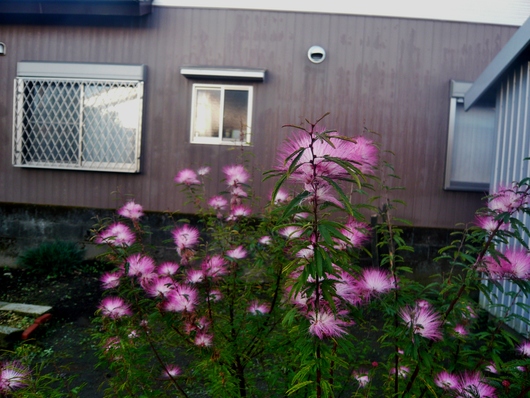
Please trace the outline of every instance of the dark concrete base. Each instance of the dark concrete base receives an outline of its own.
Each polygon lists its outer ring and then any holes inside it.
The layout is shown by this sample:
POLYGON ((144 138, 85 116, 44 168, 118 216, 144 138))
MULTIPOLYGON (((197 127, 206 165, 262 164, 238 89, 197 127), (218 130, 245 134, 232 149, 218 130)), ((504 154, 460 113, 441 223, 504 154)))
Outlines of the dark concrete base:
MULTIPOLYGON (((92 241, 93 231, 99 220, 115 217, 116 211, 109 209, 79 208, 71 207, 0 203, 0 266, 14 266, 16 257, 25 250, 36 246, 45 241, 55 240, 76 241, 87 247, 87 258, 93 258, 102 251, 92 241)), ((438 254, 439 249, 449 244, 452 239, 450 235, 454 230, 410 227, 402 227, 405 241, 414 248, 414 253, 405 252, 401 253, 405 258, 405 265, 414 268, 417 278, 427 281, 432 275, 444 272, 444 265, 433 261, 438 254)), ((192 216, 179 214, 172 216, 166 213, 147 212, 141 221, 149 226, 151 234, 147 235, 145 243, 159 248, 156 256, 160 259, 173 257, 174 248, 163 243, 172 237, 170 231, 161 229, 173 224, 181 218, 191 218, 192 216)))

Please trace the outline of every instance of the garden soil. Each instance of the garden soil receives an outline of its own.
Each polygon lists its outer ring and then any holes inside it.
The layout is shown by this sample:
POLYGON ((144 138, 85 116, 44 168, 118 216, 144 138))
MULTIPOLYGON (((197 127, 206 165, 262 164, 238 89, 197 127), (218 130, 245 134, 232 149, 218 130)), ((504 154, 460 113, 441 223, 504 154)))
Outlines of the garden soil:
MULTIPOLYGON (((102 292, 100 288, 99 273, 95 271, 75 272, 70 275, 49 279, 19 268, 2 268, 0 272, 0 301, 52 306, 50 321, 37 329, 24 344, 33 345, 29 349, 37 354, 37 360, 46 361, 45 372, 52 372, 67 381, 71 376, 76 376, 70 383, 70 388, 85 384, 78 396, 82 398, 101 398, 109 375, 107 370, 102 367, 97 367, 98 361, 95 345, 91 338, 92 320, 100 300, 102 292)), ((12 350, 22 343, 18 340, 11 342, 7 349, 12 350)), ((0 356, 4 356, 8 354, 3 351, 0 356)))

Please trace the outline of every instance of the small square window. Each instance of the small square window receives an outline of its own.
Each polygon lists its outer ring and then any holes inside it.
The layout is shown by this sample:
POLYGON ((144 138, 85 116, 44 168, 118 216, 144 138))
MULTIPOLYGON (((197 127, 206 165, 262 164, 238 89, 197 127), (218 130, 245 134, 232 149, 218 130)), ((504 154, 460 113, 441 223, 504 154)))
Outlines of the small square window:
MULTIPOLYGON (((98 76, 94 79, 59 77, 66 64, 42 64, 42 74, 47 77, 18 76, 15 81, 15 107, 13 153, 13 165, 24 167, 54 168, 86 170, 129 172, 139 172, 139 164, 143 87, 143 82, 102 78, 98 76)), ((39 63, 33 63, 26 69, 34 72, 39 70, 39 63)), ((88 66, 97 72, 98 66, 88 66)))
POLYGON ((470 83, 451 81, 450 109, 444 189, 449 190, 488 192, 493 160, 493 153, 495 126, 495 106, 475 106, 468 111, 464 111, 464 95, 471 85, 470 83))
POLYGON ((238 144, 250 145, 251 131, 252 100, 253 86, 226 85, 193 84, 191 130, 190 137, 192 143, 211 144, 227 144, 231 145, 238 144))

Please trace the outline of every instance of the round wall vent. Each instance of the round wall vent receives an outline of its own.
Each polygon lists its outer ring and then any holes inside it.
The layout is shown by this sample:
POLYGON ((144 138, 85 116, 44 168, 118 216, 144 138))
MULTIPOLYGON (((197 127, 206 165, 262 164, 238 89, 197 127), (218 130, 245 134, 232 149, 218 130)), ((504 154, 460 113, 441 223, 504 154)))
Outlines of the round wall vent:
POLYGON ((317 45, 310 47, 308 51, 308 57, 311 62, 317 64, 323 62, 326 56, 326 52, 325 51, 321 46, 315 46, 317 45))

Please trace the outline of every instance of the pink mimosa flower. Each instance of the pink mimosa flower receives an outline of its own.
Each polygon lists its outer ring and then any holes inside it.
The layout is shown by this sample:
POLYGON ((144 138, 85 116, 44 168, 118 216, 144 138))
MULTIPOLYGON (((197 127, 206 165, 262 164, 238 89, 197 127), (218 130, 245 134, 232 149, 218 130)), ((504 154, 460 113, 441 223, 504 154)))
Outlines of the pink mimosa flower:
POLYGON ((328 185, 322 183, 318 183, 316 188, 310 184, 305 184, 304 187, 306 191, 307 191, 311 194, 303 200, 311 203, 315 203, 319 205, 326 203, 331 203, 340 208, 343 208, 343 204, 334 196, 334 190, 328 185))
POLYGON ((309 332, 313 335, 317 336, 321 340, 327 337, 339 337, 346 333, 345 327, 349 325, 349 323, 342 320, 330 311, 321 309, 318 313, 314 311, 310 311, 308 315, 310 322, 309 332))
POLYGON ((229 257, 236 260, 238 259, 242 259, 246 258, 248 254, 246 250, 242 247, 244 246, 239 246, 235 248, 227 251, 226 254, 229 257))
POLYGON ((157 269, 157 273, 161 276, 170 276, 176 274, 180 266, 176 263, 170 262, 165 262, 161 264, 160 264, 157 269))
POLYGON ((237 205, 233 207, 231 212, 229 216, 228 216, 226 220, 229 221, 236 221, 240 219, 242 217, 247 217, 251 215, 251 209, 244 205, 237 205))
POLYGON ((145 290, 148 295, 152 297, 168 297, 169 293, 175 289, 175 285, 173 280, 168 276, 159 276, 151 281, 151 282, 145 290))
POLYGON ((530 256, 527 250, 523 249, 517 249, 513 250, 509 249, 504 254, 506 259, 502 262, 502 266, 504 270, 506 275, 512 277, 516 279, 530 279, 530 256))
POLYGON ((314 256, 314 248, 311 246, 306 247, 308 248, 304 248, 300 250, 296 253, 296 257, 301 258, 303 258, 307 260, 311 260, 314 256))
POLYGON ((208 201, 208 205, 217 211, 224 210, 228 204, 228 202, 224 197, 220 196, 214 196, 208 201))
POLYGON ((522 355, 526 357, 530 357, 530 341, 526 341, 522 343, 517 347, 517 351, 522 355))
POLYGON ((366 386, 370 381, 370 377, 368 376, 368 372, 367 372, 363 370, 358 370, 360 371, 353 371, 352 376, 359 383, 359 387, 362 388, 366 386))
POLYGON ((289 157, 301 148, 305 148, 298 159, 298 167, 290 177, 294 182, 311 183, 315 177, 319 179, 323 177, 334 178, 348 178, 349 174, 344 168, 332 160, 333 158, 352 163, 363 173, 371 173, 377 162, 377 149, 371 141, 362 137, 354 138, 339 137, 338 133, 328 133, 328 137, 332 145, 322 139, 316 138, 316 134, 324 132, 323 128, 317 127, 315 133, 310 133, 302 131, 297 131, 281 146, 278 152, 279 170, 287 172, 294 159, 289 157))
POLYGON ((475 224, 486 231, 490 233, 494 232, 497 228, 500 230, 508 230, 510 225, 501 221, 503 220, 495 220, 495 218, 489 215, 485 216, 476 216, 475 220, 475 224))
POLYGON ((458 392, 458 398, 495 398, 497 397, 495 388, 486 383, 484 377, 478 372, 466 372, 459 376, 458 384, 455 390, 458 392))
POLYGON ((280 188, 276 194, 275 198, 272 198, 271 196, 271 200, 273 199, 274 204, 278 205, 282 204, 287 203, 289 199, 289 195, 288 192, 280 188))
POLYGON ((261 236, 263 237, 259 238, 258 242, 263 245, 270 245, 272 242, 272 240, 270 236, 261 236))
POLYGON ((232 187, 230 190, 230 194, 235 197, 240 198, 246 198, 248 197, 248 193, 243 189, 239 186, 235 187, 232 187))
POLYGON ((126 260, 129 266, 128 272, 128 276, 141 276, 150 274, 154 272, 156 267, 153 259, 147 256, 138 253, 133 255, 129 256, 126 260))
POLYGON ((10 393, 20 388, 24 387, 28 384, 31 373, 29 369, 21 363, 17 361, 12 361, 8 362, 0 362, 0 395, 7 397, 10 393))
POLYGON ((490 199, 488 204, 488 208, 495 213, 508 213, 512 214, 525 204, 527 200, 522 194, 518 192, 518 186, 515 184, 510 187, 504 186, 498 186, 496 193, 494 193, 490 199))
POLYGON ((362 300, 362 295, 356 282, 353 276, 344 271, 340 271, 337 278, 337 282, 335 283, 335 287, 337 296, 348 303, 352 305, 357 305, 361 304, 362 300))
POLYGON ((428 306, 422 307, 415 306, 413 307, 407 306, 400 311, 399 314, 405 324, 411 329, 413 333, 424 337, 431 340, 440 340, 442 337, 441 327, 442 323, 440 316, 433 309, 428 306))
POLYGON ((174 180, 177 184, 181 184, 189 186, 194 185, 200 185, 201 183, 199 179, 198 180, 197 175, 194 170, 188 169, 184 169, 180 171, 179 171, 176 176, 174 180))
POLYGON ((378 269, 372 268, 367 268, 369 269, 364 269, 360 278, 357 283, 359 291, 366 296, 373 296, 385 293, 391 290, 393 287, 390 274, 386 271, 378 269))
POLYGON ((113 224, 112 224, 100 233, 100 234, 96 240, 96 243, 105 243, 114 246, 119 247, 123 247, 132 245, 135 241, 135 236, 129 227, 124 224, 118 222, 113 224))
POLYGON ((187 282, 193 284, 199 283, 203 281, 204 279, 204 272, 201 270, 191 269, 187 271, 187 282))
POLYGON ((184 311, 189 312, 193 311, 198 302, 198 294, 197 290, 191 287, 184 285, 180 285, 175 289, 168 293, 167 300, 163 303, 162 307, 165 311, 174 312, 182 312, 184 311))
POLYGON ((468 332, 464 325, 459 324, 454 327, 454 331, 457 335, 461 336, 465 336, 468 335, 468 332))
POLYGON ((200 167, 197 171, 197 174, 200 176, 205 176, 209 174, 211 170, 211 168, 207 166, 202 166, 204 167, 200 167))
POLYGON ((123 273, 120 269, 120 271, 112 272, 107 272, 102 275, 100 279, 102 283, 102 288, 105 290, 114 288, 118 287, 120 283, 120 279, 123 275, 123 273))
POLYGON ((227 261, 219 255, 213 255, 215 256, 208 257, 204 259, 201 265, 202 270, 205 276, 214 278, 225 275, 228 273, 227 265, 227 261))
POLYGON ((298 238, 302 235, 304 231, 302 227, 296 226, 288 226, 279 230, 279 234, 283 236, 288 239, 294 239, 298 238))
POLYGON ((212 346, 213 342, 213 336, 209 334, 203 333, 198 333, 195 338, 194 344, 200 347, 208 347, 212 346))
POLYGON ((214 302, 218 301, 222 299, 222 295, 220 291, 215 289, 209 292, 208 299, 213 302, 214 302))
POLYGON ((360 248, 366 241, 370 239, 369 228, 367 224, 362 222, 358 222, 352 218, 345 224, 345 228, 339 231, 344 235, 347 240, 343 240, 336 238, 334 239, 337 244, 335 247, 336 249, 343 250, 349 247, 360 248))
POLYGON ((136 204, 134 200, 126 203, 123 207, 118 210, 118 214, 122 216, 133 220, 137 220, 142 216, 144 215, 142 206, 138 204, 136 204))
POLYGON ((169 379, 174 378, 182 374, 182 371, 179 366, 171 364, 167 364, 169 365, 165 365, 165 369, 162 370, 161 378, 164 379, 169 379))
POLYGON ((180 249, 191 248, 197 244, 199 240, 199 233, 198 229, 187 224, 183 225, 183 226, 175 228, 172 233, 173 235, 175 245, 180 249))
POLYGON ((231 187, 237 186, 241 184, 245 184, 250 178, 250 176, 246 169, 241 165, 232 165, 223 167, 223 172, 225 175, 226 184, 231 187))
POLYGON ((341 145, 344 146, 345 158, 351 162, 364 174, 372 174, 378 163, 379 155, 379 149, 374 145, 373 141, 362 136, 358 136, 349 141, 343 141, 341 145))
POLYGON ((268 304, 262 303, 261 304, 257 301, 253 301, 249 307, 248 312, 254 315, 265 314, 269 312, 270 308, 268 304))
MULTIPOLYGON (((399 378, 406 378, 410 372, 410 368, 406 366, 399 366, 397 372, 399 378)), ((392 374, 396 374, 396 369, 394 368, 392 368, 390 372, 392 374)))
POLYGON ((434 381, 437 386, 445 390, 452 390, 458 387, 458 377, 445 371, 441 371, 443 372, 438 373, 435 378, 434 381))
POLYGON ((530 254, 524 249, 508 249, 498 258, 489 257, 484 258, 485 269, 481 269, 482 271, 486 271, 491 278, 502 279, 530 279, 530 254))
POLYGON ((130 307, 122 298, 118 297, 105 297, 101 302, 100 307, 103 316, 108 317, 112 319, 117 319, 124 316, 129 316, 133 314, 130 307))
POLYGON ((490 364, 485 367, 485 369, 486 371, 494 374, 498 374, 498 371, 496 367, 494 362, 490 362, 490 364))

